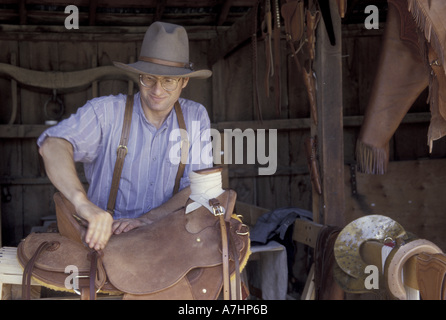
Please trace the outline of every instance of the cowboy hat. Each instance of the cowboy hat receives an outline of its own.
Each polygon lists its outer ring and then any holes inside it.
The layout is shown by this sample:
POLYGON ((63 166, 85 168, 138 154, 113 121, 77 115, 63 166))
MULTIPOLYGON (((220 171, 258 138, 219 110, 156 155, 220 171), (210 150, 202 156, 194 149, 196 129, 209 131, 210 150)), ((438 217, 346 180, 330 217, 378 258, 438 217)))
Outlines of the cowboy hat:
POLYGON ((213 73, 209 70, 200 70, 194 71, 192 67, 193 65, 189 60, 189 43, 187 33, 184 27, 173 24, 161 22, 154 22, 146 31, 141 48, 139 59, 136 63, 126 64, 119 62, 113 62, 115 66, 134 73, 143 74, 149 74, 159 76, 199 78, 204 79, 210 77, 213 73))

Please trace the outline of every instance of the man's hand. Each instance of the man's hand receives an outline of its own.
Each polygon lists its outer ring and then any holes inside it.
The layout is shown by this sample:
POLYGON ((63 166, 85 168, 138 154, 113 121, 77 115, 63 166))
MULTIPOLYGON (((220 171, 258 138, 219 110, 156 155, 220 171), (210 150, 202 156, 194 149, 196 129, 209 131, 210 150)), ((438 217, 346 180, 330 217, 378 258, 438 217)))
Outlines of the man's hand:
POLYGON ((40 147, 39 151, 44 161, 46 171, 49 178, 55 187, 67 197, 67 198, 75 207, 77 214, 88 222, 88 227, 85 240, 90 247, 96 250, 100 250, 104 248, 112 234, 111 229, 113 218, 109 213, 101 209, 88 200, 84 187, 77 175, 73 154, 73 148, 70 142, 64 139, 48 137, 40 147))
POLYGON ((112 229, 112 233, 117 234, 119 234, 123 232, 127 232, 134 229, 142 226, 147 225, 152 223, 153 222, 146 218, 137 218, 133 219, 125 218, 123 219, 116 220, 113 222, 112 229))
POLYGON ((87 202, 83 204, 76 207, 76 213, 83 218, 88 221, 88 227, 85 239, 85 241, 91 249, 100 250, 104 249, 109 239, 112 234, 112 230, 113 218, 109 212, 103 210, 90 202, 87 202))

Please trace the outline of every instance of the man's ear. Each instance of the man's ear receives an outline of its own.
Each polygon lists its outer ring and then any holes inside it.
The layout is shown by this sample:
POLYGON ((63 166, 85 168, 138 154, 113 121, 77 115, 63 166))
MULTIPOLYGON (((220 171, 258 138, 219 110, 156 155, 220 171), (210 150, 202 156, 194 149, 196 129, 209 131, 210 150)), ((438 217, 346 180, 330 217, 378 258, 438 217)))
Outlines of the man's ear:
POLYGON ((183 82, 182 86, 183 90, 187 85, 190 78, 188 76, 187 78, 183 78, 183 82))

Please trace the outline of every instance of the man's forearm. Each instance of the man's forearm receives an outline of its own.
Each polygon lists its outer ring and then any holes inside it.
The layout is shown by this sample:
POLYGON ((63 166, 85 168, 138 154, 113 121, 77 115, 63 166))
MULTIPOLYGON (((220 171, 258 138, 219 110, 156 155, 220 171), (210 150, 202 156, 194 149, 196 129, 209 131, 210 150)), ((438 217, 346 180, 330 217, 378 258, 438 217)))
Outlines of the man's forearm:
POLYGON ((71 144, 66 140, 58 138, 53 138, 49 137, 44 142, 39 151, 44 161, 46 172, 50 180, 56 188, 66 196, 68 200, 76 206, 87 200, 86 192, 77 174, 73 157, 73 149, 71 144))

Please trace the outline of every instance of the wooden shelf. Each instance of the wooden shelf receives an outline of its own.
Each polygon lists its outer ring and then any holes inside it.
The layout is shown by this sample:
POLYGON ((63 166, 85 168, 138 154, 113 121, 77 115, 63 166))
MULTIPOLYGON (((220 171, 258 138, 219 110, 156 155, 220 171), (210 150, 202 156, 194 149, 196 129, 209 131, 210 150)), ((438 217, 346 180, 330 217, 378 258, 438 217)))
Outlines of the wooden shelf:
MULTIPOLYGON (((243 130, 250 128, 254 130, 261 129, 293 130, 310 129, 312 120, 309 118, 299 118, 295 119, 279 119, 259 121, 232 121, 213 123, 211 124, 212 128, 216 129, 223 132, 226 129, 235 129, 237 128, 243 130)), ((429 123, 431 116, 430 112, 419 112, 417 113, 407 113, 402 122, 405 124, 412 123, 429 123)), ((362 116, 343 116, 343 127, 359 127, 362 125, 364 117, 362 116)))
POLYGON ((45 130, 51 126, 45 125, 32 125, 0 125, 0 138, 35 138, 39 137, 41 133, 45 130))
MULTIPOLYGON (((224 131, 224 129, 234 129, 238 128, 242 130, 249 128, 256 130, 259 129, 272 129, 285 130, 308 129, 310 128, 311 122, 311 118, 304 118, 300 119, 285 119, 257 121, 230 121, 226 122, 212 123, 212 127, 220 131, 224 131)), ((51 126, 45 125, 31 124, 29 125, 0 125, 0 138, 38 138, 43 131, 51 126)), ((431 116, 429 112, 424 112, 422 113, 410 113, 406 115, 402 122, 403 123, 420 123, 429 122, 431 116)), ((344 119, 344 127, 358 127, 362 125, 363 120, 363 116, 346 116, 344 119)))

